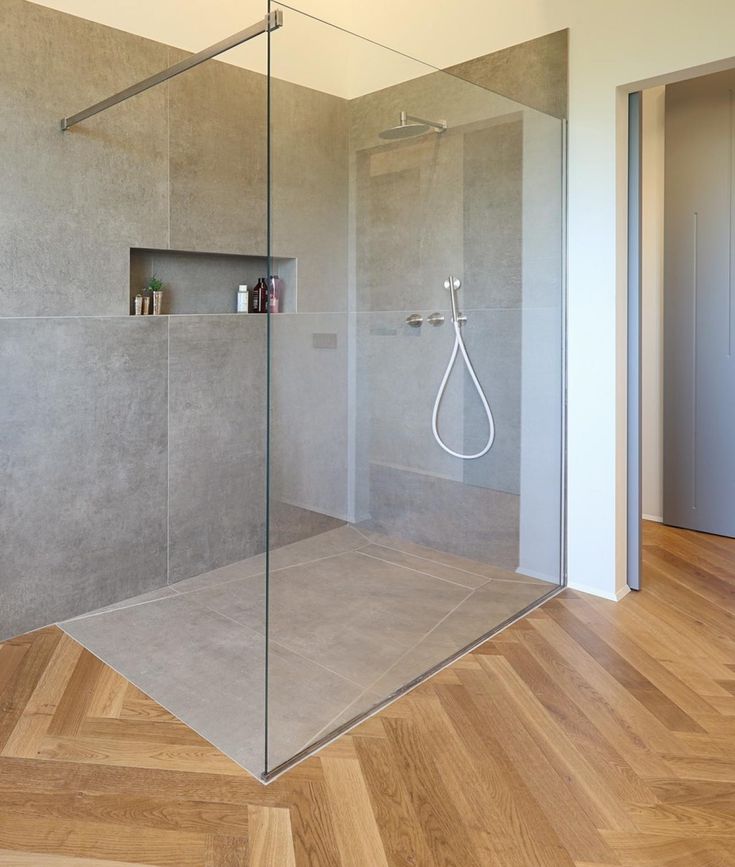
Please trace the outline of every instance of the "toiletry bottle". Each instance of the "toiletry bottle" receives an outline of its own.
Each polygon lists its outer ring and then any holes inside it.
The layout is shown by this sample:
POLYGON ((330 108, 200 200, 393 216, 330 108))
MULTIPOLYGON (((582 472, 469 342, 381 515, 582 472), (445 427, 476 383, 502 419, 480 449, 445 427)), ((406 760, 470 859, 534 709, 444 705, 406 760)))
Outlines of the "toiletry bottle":
POLYGON ((278 313, 280 312, 280 292, 281 282, 276 274, 269 278, 269 310, 271 314, 278 313))
POLYGON ((259 303, 258 312, 263 313, 267 313, 268 309, 268 286, 265 278, 261 277, 258 282, 259 294, 259 303))
POLYGON ((249 296, 248 313, 260 313, 260 308, 259 302, 260 300, 260 295, 259 280, 249 291, 249 296))
POLYGON ((237 304, 236 309, 238 313, 249 313, 249 293, 247 284, 242 284, 238 287, 237 298, 237 304))

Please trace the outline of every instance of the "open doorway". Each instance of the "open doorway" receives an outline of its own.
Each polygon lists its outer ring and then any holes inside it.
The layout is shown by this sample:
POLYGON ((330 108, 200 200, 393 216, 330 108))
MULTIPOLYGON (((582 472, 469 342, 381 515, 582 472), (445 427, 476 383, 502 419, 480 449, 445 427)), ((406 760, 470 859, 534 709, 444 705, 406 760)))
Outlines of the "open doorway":
POLYGON ((735 69, 726 69, 631 93, 629 120, 629 248, 630 258, 629 281, 629 585, 639 590, 642 573, 667 565, 685 570, 687 557, 700 560, 708 550, 731 561, 735 570, 735 69))

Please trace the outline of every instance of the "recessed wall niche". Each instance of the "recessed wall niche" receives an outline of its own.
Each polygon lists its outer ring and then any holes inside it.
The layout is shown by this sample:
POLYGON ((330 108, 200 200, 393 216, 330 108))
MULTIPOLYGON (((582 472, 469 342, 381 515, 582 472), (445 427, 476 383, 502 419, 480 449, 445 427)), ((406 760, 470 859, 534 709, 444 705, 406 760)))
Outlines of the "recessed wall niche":
MULTIPOLYGON (((267 257, 255 254, 227 254, 159 249, 130 248, 130 313, 134 313, 134 297, 146 286, 154 275, 164 283, 163 314, 212 314, 235 313, 238 287, 242 284, 253 286, 259 278, 267 276, 267 257)), ((282 279, 281 312, 297 312, 297 262, 295 258, 279 257, 273 259, 273 272, 282 279)))

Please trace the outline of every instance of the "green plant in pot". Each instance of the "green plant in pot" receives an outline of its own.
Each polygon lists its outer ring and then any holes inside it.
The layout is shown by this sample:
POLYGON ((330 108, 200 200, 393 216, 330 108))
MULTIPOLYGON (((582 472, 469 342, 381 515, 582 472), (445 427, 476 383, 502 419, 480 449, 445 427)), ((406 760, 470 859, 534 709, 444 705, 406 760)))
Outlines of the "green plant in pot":
POLYGON ((155 275, 151 277, 151 278, 146 289, 151 293, 153 300, 153 315, 160 315, 162 310, 163 284, 161 280, 155 275))

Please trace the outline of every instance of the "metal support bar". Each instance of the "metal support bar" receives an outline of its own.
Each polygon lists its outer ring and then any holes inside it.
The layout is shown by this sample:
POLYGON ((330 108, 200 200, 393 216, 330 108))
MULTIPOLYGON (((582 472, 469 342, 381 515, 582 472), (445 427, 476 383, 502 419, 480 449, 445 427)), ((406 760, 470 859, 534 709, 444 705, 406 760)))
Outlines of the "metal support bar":
POLYGON ((69 117, 62 118, 61 129, 65 131, 78 123, 128 99, 160 84, 264 33, 279 29, 283 24, 283 11, 277 8, 265 16, 263 20, 172 66, 88 108, 69 117))

